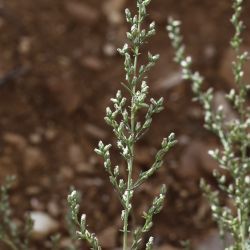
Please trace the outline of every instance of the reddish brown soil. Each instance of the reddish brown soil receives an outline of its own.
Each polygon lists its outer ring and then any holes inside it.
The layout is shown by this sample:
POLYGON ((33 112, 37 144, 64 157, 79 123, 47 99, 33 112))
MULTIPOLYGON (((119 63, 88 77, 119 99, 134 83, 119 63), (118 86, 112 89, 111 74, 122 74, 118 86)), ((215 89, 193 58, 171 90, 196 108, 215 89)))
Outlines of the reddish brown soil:
MULTIPOLYGON (((71 185, 82 191, 82 209, 88 216, 89 228, 105 239, 104 230, 110 227, 119 230, 120 206, 102 166, 102 161, 92 152, 99 139, 109 142, 115 142, 110 128, 104 124, 103 117, 110 97, 114 95, 123 78, 123 60, 114 50, 124 43, 126 27, 124 23, 114 24, 110 23, 104 13, 102 6, 105 1, 95 0, 72 1, 68 0, 0 0, 0 7, 0 59, 0 182, 8 174, 15 174, 19 177, 11 196, 15 214, 19 217, 26 211, 36 210, 44 211, 60 222, 60 232, 67 237, 64 220, 66 209, 66 196, 71 185), (70 6, 72 2, 88 6, 87 13, 82 14, 83 9, 70 6), (56 209, 50 208, 51 202, 56 209)), ((173 53, 165 29, 167 17, 172 15, 183 20, 183 31, 189 52, 193 55, 196 67, 207 77, 209 84, 215 86, 216 90, 228 90, 231 84, 221 75, 220 70, 229 39, 233 31, 229 19, 231 14, 230 1, 192 0, 154 0, 150 8, 148 21, 156 20, 158 33, 147 46, 152 52, 161 54, 161 59, 149 77, 152 97, 164 96, 166 100, 165 111, 155 117, 152 128, 139 145, 136 165, 137 169, 146 169, 153 159, 153 153, 163 137, 174 131, 180 142, 167 156, 165 165, 151 181, 138 191, 136 200, 136 214, 143 210, 160 188, 160 183, 166 183, 168 187, 167 201, 163 212, 155 218, 155 226, 153 230, 158 245, 169 244, 177 247, 179 240, 187 239, 198 240, 213 227, 208 206, 202 197, 198 185, 200 176, 204 176, 213 182, 210 171, 217 165, 206 156, 207 149, 217 145, 216 139, 202 127, 202 112, 199 106, 191 101, 192 97, 189 83, 174 81, 175 86, 170 87, 172 74, 178 74, 178 67, 172 63, 173 53)), ((245 18, 246 24, 250 27, 249 11, 250 3, 246 1, 245 18)), ((43 240, 35 243, 37 249, 47 249, 47 241, 43 240)), ((119 235, 114 235, 116 247, 120 244, 119 235)), ((132 0, 125 5, 135 6, 132 0)), ((250 42, 249 35, 246 39, 246 45, 250 42)))

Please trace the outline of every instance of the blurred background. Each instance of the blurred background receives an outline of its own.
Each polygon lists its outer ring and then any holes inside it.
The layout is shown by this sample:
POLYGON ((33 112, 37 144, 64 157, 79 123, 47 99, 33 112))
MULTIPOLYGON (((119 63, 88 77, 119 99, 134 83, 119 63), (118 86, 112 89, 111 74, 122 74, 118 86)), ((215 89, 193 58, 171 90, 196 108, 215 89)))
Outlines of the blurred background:
MULTIPOLYGON (((49 235, 58 231, 62 234, 61 249, 70 245, 65 220, 67 209, 66 198, 71 185, 82 191, 82 211, 88 215, 88 224, 91 230, 97 233, 105 249, 117 249, 120 244, 120 204, 103 169, 102 161, 93 151, 99 140, 114 143, 115 139, 110 128, 104 123, 105 108, 118 89, 124 76, 123 67, 123 60, 115 50, 126 42, 127 25, 124 21, 124 7, 135 9, 135 0, 0 0, 0 173, 0 184, 9 175, 17 175, 17 180, 11 193, 11 200, 16 218, 21 218, 26 211, 45 216, 48 221, 42 231, 38 231, 33 243, 34 249, 49 249, 49 235)), ((150 130, 138 145, 135 164, 138 170, 147 169, 153 161, 156 150, 160 144, 162 138, 172 132, 176 133, 179 143, 167 156, 164 166, 153 178, 138 191, 135 201, 135 214, 139 216, 146 208, 159 190, 161 183, 166 183, 168 187, 167 200, 163 211, 155 219, 155 226, 152 233, 156 240, 156 249, 168 250, 179 249, 180 240, 190 239, 195 249, 221 249, 215 224, 211 220, 209 207, 199 188, 199 182, 201 175, 217 187, 211 173, 218 166, 207 154, 208 149, 218 147, 218 142, 214 136, 203 128, 203 114, 199 105, 193 102, 189 83, 182 81, 179 69, 173 62, 173 53, 165 28, 168 16, 174 16, 183 22, 183 33, 188 52, 192 55, 195 67, 206 76, 206 87, 211 86, 215 88, 214 108, 221 104, 225 106, 228 116, 234 116, 234 112, 224 98, 224 93, 234 86, 231 70, 232 52, 229 47, 229 40, 234 32, 229 20, 232 13, 230 0, 153 0, 150 6, 147 23, 156 20, 157 34, 142 50, 161 54, 160 60, 149 76, 150 96, 165 98, 165 110, 156 116, 150 130)), ((249 30, 245 32, 245 50, 250 48, 250 2, 246 0, 243 18, 249 30)), ((118 151, 114 150, 113 160, 121 161, 118 151)))

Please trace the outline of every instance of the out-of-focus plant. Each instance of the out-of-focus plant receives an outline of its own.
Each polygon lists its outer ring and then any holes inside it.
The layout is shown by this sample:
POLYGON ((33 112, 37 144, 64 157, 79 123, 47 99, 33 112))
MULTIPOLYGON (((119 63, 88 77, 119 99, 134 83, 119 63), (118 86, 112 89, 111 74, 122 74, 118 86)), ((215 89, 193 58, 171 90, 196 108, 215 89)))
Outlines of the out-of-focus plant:
POLYGON ((5 183, 1 186, 0 195, 0 242, 1 242, 10 249, 15 250, 28 250, 29 248, 29 244, 30 234, 32 229, 33 223, 29 216, 28 215, 25 221, 24 226, 20 227, 16 224, 14 219, 12 215, 12 211, 9 200, 9 195, 8 193, 12 186, 14 181, 15 181, 15 177, 7 177, 5 183))
MULTIPOLYGON (((9 197, 9 193, 15 181, 16 177, 14 176, 8 176, 3 184, 0 188, 0 243, 4 245, 7 249, 14 250, 30 250, 31 248, 30 243, 31 235, 33 228, 33 221, 28 214, 23 224, 17 225, 16 221, 12 214, 12 208, 10 205, 9 197)), ((75 250, 79 248, 74 243, 76 238, 75 231, 76 228, 69 213, 66 218, 66 225, 70 238, 71 242, 70 246, 63 248, 66 250, 75 250)), ((50 236, 51 241, 51 245, 50 250, 57 250, 61 248, 60 243, 61 239, 61 235, 57 233, 57 234, 50 236)))
MULTIPOLYGON (((129 218, 131 215, 133 205, 132 200, 135 190, 141 185, 161 167, 165 155, 176 142, 173 133, 162 141, 161 148, 156 155, 154 163, 148 170, 141 172, 137 178, 133 178, 135 151, 135 143, 141 139, 141 138, 149 128, 151 124, 153 115, 160 112, 163 108, 163 98, 156 100, 151 98, 149 103, 146 101, 149 87, 146 82, 146 74, 155 64, 160 55, 153 55, 148 52, 148 63, 145 65, 139 65, 138 61, 140 54, 140 48, 146 41, 150 37, 155 34, 155 22, 151 23, 148 29, 144 29, 142 26, 147 15, 146 8, 149 4, 151 0, 136 0, 138 13, 133 16, 130 10, 126 9, 125 13, 127 21, 131 28, 127 35, 130 44, 125 44, 123 48, 117 50, 124 58, 124 65, 126 76, 126 83, 122 84, 128 92, 130 96, 130 103, 126 105, 127 101, 119 89, 115 97, 111 99, 114 106, 113 108, 107 107, 105 121, 112 127, 117 140, 117 146, 126 162, 126 172, 127 176, 124 178, 121 173, 119 166, 112 167, 109 150, 111 146, 110 144, 106 145, 100 140, 98 147, 95 152, 104 158, 104 167, 108 174, 111 182, 119 196, 121 204, 123 208, 121 215, 123 223, 123 250, 131 249, 135 250, 140 248, 143 241, 143 235, 150 230, 153 224, 152 220, 154 215, 160 212, 162 208, 165 196, 166 189, 163 184, 159 196, 155 197, 151 207, 143 215, 145 220, 144 225, 134 229, 129 224, 129 218), (145 121, 139 121, 137 114, 141 109, 146 110, 145 121), (134 236, 132 242, 128 243, 128 235, 134 236)), ((77 192, 73 191, 68 197, 69 205, 71 209, 72 217, 79 229, 77 233, 79 238, 87 241, 92 249, 99 250, 101 247, 96 236, 88 230, 86 223, 86 216, 84 213, 79 220, 79 204, 77 192)), ((151 236, 146 245, 146 249, 149 250, 153 248, 153 239, 151 236)))
POLYGON ((240 50, 242 42, 242 33, 244 25, 241 19, 243 0, 233 0, 233 8, 234 12, 231 21, 235 29, 235 33, 231 41, 231 46, 234 50, 237 58, 232 63, 232 69, 236 85, 226 97, 230 100, 234 108, 238 112, 238 116, 227 123, 223 110, 223 106, 219 106, 215 112, 212 108, 213 92, 211 88, 206 91, 203 90, 203 78, 199 72, 193 72, 191 68, 192 64, 192 60, 190 56, 186 56, 185 49, 180 29, 180 21, 176 20, 170 19, 167 28, 172 44, 175 50, 175 61, 181 66, 184 79, 191 80, 192 84, 192 89, 196 97, 195 99, 200 102, 203 107, 205 115, 205 127, 215 133, 220 140, 222 146, 220 149, 210 150, 209 153, 218 163, 221 168, 229 174, 225 174, 219 170, 214 171, 214 175, 218 181, 219 185, 221 192, 212 190, 212 187, 203 180, 201 182, 201 186, 210 203, 213 216, 219 226, 222 233, 226 232, 231 234, 233 239, 233 244, 225 249, 242 250, 250 249, 249 244, 249 240, 250 222, 249 218, 250 206, 250 177, 249 173, 250 167, 250 160, 248 151, 250 144, 250 112, 247 100, 247 94, 250 87, 244 80, 244 72, 243 68, 245 61, 249 59, 249 54, 240 50), (226 193, 233 202, 233 207, 222 206, 220 200, 220 192, 226 193))

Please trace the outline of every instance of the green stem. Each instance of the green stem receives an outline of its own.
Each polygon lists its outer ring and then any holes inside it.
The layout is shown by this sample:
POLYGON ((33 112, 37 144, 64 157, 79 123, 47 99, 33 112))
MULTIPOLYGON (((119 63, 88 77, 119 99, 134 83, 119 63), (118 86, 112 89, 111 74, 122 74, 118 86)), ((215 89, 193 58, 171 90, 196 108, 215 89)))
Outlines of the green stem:
POLYGON ((18 248, 13 244, 15 243, 13 243, 7 238, 3 238, 2 240, 4 244, 8 246, 9 248, 10 246, 10 249, 14 250, 18 250, 18 248))
MULTIPOLYGON (((241 221, 239 221, 240 223, 240 233, 241 245, 241 249, 244 250, 246 249, 245 245, 246 239, 246 222, 248 217, 248 213, 249 209, 248 206, 244 205, 244 198, 246 190, 242 190, 243 197, 241 197, 242 205, 239 209, 240 217, 241 221)), ((243 140, 241 148, 242 160, 243 165, 247 157, 247 146, 243 140)), ((244 183, 245 174, 244 173, 241 183, 244 183)), ((242 119, 242 123, 244 122, 242 119)), ((245 189, 244 186, 243 189, 245 189)))
MULTIPOLYGON (((128 161, 128 171, 127 188, 126 190, 128 194, 128 197, 130 197, 131 192, 133 184, 132 179, 134 151, 134 142, 132 142, 132 144, 130 147, 130 152, 131 156, 129 160, 128 161)), ((130 202, 130 198, 126 200, 125 209, 124 221, 123 234, 123 250, 127 250, 127 246, 128 244, 127 240, 128 236, 128 222, 130 210, 129 207, 130 202)), ((131 133, 135 139, 135 134, 134 136, 135 130, 135 117, 136 111, 135 111, 133 103, 134 101, 132 95, 131 108, 131 133)), ((137 66, 138 54, 139 48, 137 47, 134 61, 135 71, 137 66)), ((135 87, 133 87, 133 95, 135 92, 135 87)))
POLYGON ((245 241, 246 243, 245 236, 245 221, 242 221, 241 228, 241 249, 244 250, 245 250, 245 241))
POLYGON ((239 244, 241 248, 241 250, 245 250, 245 219, 243 217, 243 213, 244 213, 239 207, 238 209, 238 220, 240 224, 239 232, 240 240, 239 244))
MULTIPOLYGON (((123 250, 127 250, 128 248, 128 222, 130 210, 129 206, 130 204, 130 198, 126 199, 125 210, 124 220, 123 231, 123 250)), ((133 184, 132 179, 133 166, 134 156, 134 140, 133 140, 132 144, 130 147, 130 153, 131 157, 128 161, 128 171, 127 188, 126 190, 128 194, 128 198, 129 196, 130 197, 133 184)), ((134 107, 134 97, 136 89, 136 83, 133 87, 132 91, 131 108, 131 133, 134 139, 135 138, 135 133, 135 129, 136 111, 134 107)), ((134 51, 134 76, 138 75, 137 74, 137 68, 139 52, 139 45, 136 45, 134 51)), ((140 33, 141 23, 141 10, 139 6, 138 25, 138 33, 140 33)))
MULTIPOLYGON (((130 199, 127 199, 126 202, 125 214, 124 219, 123 236, 123 250, 127 250, 128 240, 128 223, 130 208, 129 210, 130 199)), ((128 197, 130 197, 130 191, 132 183, 132 175, 133 159, 131 158, 128 163, 129 172, 128 175, 128 182, 127 187, 128 197)))

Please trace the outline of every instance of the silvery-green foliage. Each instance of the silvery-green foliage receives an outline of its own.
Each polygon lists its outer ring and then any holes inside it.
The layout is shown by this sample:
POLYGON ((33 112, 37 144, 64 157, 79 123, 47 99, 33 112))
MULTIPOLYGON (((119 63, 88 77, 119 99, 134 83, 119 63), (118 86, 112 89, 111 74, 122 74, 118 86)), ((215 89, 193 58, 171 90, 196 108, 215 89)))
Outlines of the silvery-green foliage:
POLYGON ((9 201, 9 195, 8 193, 13 184, 15 177, 7 177, 5 182, 0 188, 0 222, 1 220, 0 227, 0 242, 1 242, 10 249, 15 250, 28 250, 29 248, 29 243, 30 235, 33 224, 33 223, 29 216, 27 216, 25 223, 22 229, 19 227, 17 225, 14 221, 14 219, 12 215, 12 210, 9 201))
MULTIPOLYGON (((69 246, 65 249, 68 250, 77 250, 78 248, 77 243, 77 233, 76 235, 77 230, 77 226, 72 218, 72 210, 69 206, 65 219, 66 227, 67 227, 67 231, 69 232, 71 244, 70 242, 69 246)), ((77 201, 79 204, 80 198, 80 193, 75 193, 77 201)), ((72 187, 71 186, 70 191, 72 191, 75 189, 72 187)))
MULTIPOLYGON (((33 222, 29 215, 26 216, 24 223, 20 224, 21 225, 17 224, 15 219, 12 213, 13 208, 11 207, 9 199, 9 193, 15 181, 16 177, 14 176, 7 176, 4 184, 0 188, 0 243, 8 249, 15 250, 30 250, 31 248, 30 244, 32 229, 33 231, 33 222)), ((67 226, 72 244, 64 249, 71 250, 76 250, 77 246, 74 245, 75 235, 76 231, 72 232, 75 227, 71 221, 68 221, 67 226)), ((58 232, 57 234, 50 236, 50 250, 58 250, 60 247, 61 236, 58 232)))
POLYGON ((146 245, 146 250, 152 250, 153 248, 153 237, 150 237, 146 245))
MULTIPOLYGON (((155 24, 153 21, 146 30, 142 26, 147 15, 146 8, 149 4, 151 0, 136 0, 138 13, 134 16, 127 8, 125 11, 126 20, 131 27, 127 34, 129 44, 126 43, 118 52, 124 57, 125 80, 122 84, 129 94, 129 101, 118 89, 116 96, 110 99, 114 107, 107 107, 105 120, 107 124, 111 126, 117 139, 117 146, 126 163, 126 177, 121 174, 120 166, 113 166, 110 157, 110 152, 111 144, 105 144, 100 140, 98 147, 95 151, 98 155, 102 156, 104 160, 104 167, 108 174, 111 182, 119 196, 123 209, 121 214, 121 218, 123 222, 123 250, 132 249, 136 250, 140 248, 143 241, 143 235, 150 230, 153 224, 152 221, 154 215, 160 212, 162 208, 165 196, 166 188, 163 186, 158 197, 155 198, 150 208, 143 216, 145 220, 144 225, 135 229, 131 228, 129 224, 129 218, 131 214, 132 206, 132 200, 135 190, 141 185, 161 167, 165 155, 168 151, 176 142, 173 133, 163 140, 160 149, 155 157, 155 161, 149 169, 140 173, 137 179, 133 179, 134 158, 136 153, 134 149, 135 144, 147 131, 151 124, 153 115, 163 110, 163 98, 156 100, 152 97, 148 103, 148 92, 149 88, 146 81, 146 74, 155 64, 160 55, 154 55, 149 52, 147 56, 148 62, 144 65, 139 65, 138 61, 140 54, 140 48, 151 36, 155 34, 155 24), (137 118, 137 115, 140 110, 145 110, 145 119, 142 121, 137 118), (131 245, 127 242, 129 233, 133 238, 131 245)), ((82 218, 80 222, 78 218, 79 204, 76 197, 77 195, 74 190, 68 198, 72 213, 72 217, 80 229, 78 234, 80 238, 86 239, 93 249, 100 249, 98 241, 95 235, 91 234, 86 227, 85 214, 82 218)), ((146 245, 146 249, 152 249, 153 245, 153 239, 151 236, 146 245)))
POLYGON ((79 201, 80 197, 79 193, 74 190, 73 190, 69 196, 68 197, 68 201, 70 208, 72 220, 79 228, 79 229, 76 233, 76 234, 79 239, 86 240, 89 244, 93 250, 100 250, 101 248, 98 241, 97 237, 87 229, 86 220, 86 215, 84 214, 82 214, 80 220, 79 217, 79 201))
POLYGON ((241 18, 243 0, 233 0, 233 8, 234 12, 231 21, 235 29, 235 33, 231 41, 231 45, 235 52, 236 58, 232 65, 233 74, 236 85, 227 96, 234 108, 238 113, 238 117, 227 122, 224 116, 223 107, 219 106, 215 112, 212 108, 213 90, 209 89, 203 92, 203 78, 199 72, 193 72, 191 68, 192 64, 192 60, 190 56, 186 56, 180 29, 180 21, 176 20, 170 19, 167 28, 172 44, 175 49, 175 61, 181 65, 183 78, 192 81, 192 88, 197 100, 202 104, 205 115, 205 127, 214 132, 220 140, 222 146, 220 149, 210 150, 209 153, 218 163, 221 169, 226 170, 229 174, 219 171, 214 171, 214 175, 218 181, 221 191, 227 194, 229 198, 233 201, 234 207, 222 206, 220 202, 220 192, 212 190, 211 186, 202 179, 201 186, 209 201, 214 219, 217 221, 221 232, 230 232, 234 240, 232 245, 226 249, 241 250, 249 249, 249 234, 250 224, 249 220, 250 200, 250 177, 249 173, 250 167, 250 159, 247 150, 250 145, 250 111, 247 102, 247 93, 250 87, 244 80, 244 73, 243 66, 245 61, 249 59, 248 52, 241 52, 240 47, 242 43, 242 33, 244 25, 240 18, 241 18))

